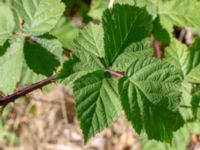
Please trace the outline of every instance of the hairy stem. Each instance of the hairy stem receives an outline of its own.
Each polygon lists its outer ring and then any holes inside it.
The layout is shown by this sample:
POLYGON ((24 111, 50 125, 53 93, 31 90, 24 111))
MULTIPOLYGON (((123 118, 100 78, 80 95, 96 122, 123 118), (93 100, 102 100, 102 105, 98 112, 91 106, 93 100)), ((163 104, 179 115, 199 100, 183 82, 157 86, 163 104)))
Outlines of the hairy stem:
POLYGON ((56 81, 56 80, 55 76, 52 76, 48 78, 38 82, 34 84, 32 84, 12 94, 4 97, 0 100, 0 106, 6 106, 8 103, 13 102, 18 98, 22 96, 24 96, 29 93, 37 89, 39 89, 46 85, 47 85, 56 81))

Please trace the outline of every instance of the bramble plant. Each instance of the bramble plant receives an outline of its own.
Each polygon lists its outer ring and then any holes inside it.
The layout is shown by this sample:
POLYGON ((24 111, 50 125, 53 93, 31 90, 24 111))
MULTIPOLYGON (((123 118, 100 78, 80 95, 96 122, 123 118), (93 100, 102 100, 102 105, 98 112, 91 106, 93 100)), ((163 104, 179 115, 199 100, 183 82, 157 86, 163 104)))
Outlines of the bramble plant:
POLYGON ((85 142, 110 125, 124 112, 126 116, 138 134, 146 134, 149 139, 153 139, 164 142, 169 143, 173 146, 173 138, 174 132, 191 122, 197 123, 199 119, 200 87, 200 40, 198 36, 194 37, 194 42, 188 46, 180 42, 173 34, 174 27, 183 27, 200 28, 200 17, 199 13, 200 3, 196 0, 116 0, 111 8, 107 8, 109 5, 109 1, 103 0, 93 0, 91 8, 88 14, 95 20, 99 20, 97 24, 91 22, 83 28, 75 39, 73 45, 68 46, 66 41, 58 35, 68 26, 61 25, 65 5, 59 0, 18 0, 6 1, 0 0, 0 90, 5 94, 12 94, 2 98, 0 105, 4 107, 9 103, 14 101, 21 96, 50 83, 57 81, 71 88, 75 96, 76 101, 76 111, 84 137, 85 142), (26 87, 16 92, 14 92, 18 85, 26 87), (62 54, 67 47, 68 58, 62 54), (158 55, 159 51, 162 55, 158 55))

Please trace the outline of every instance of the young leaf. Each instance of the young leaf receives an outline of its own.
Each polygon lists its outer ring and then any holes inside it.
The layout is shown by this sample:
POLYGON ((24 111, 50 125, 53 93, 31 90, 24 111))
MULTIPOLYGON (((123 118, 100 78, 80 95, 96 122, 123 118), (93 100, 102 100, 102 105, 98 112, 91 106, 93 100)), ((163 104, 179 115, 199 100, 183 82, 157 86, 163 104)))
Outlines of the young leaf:
POLYGON ((83 132, 85 142, 87 142, 89 138, 95 135, 102 130, 107 127, 120 116, 121 110, 120 102, 118 98, 119 96, 117 90, 117 81, 109 75, 100 70, 95 72, 90 73, 75 81, 73 90, 74 90, 75 95, 76 99, 76 107, 77 115, 79 119, 81 124, 81 128, 83 132))
POLYGON ((126 73, 127 77, 122 78, 119 83, 119 88, 121 100, 125 113, 127 117, 132 123, 136 131, 140 133, 143 128, 150 139, 155 139, 167 142, 171 142, 172 137, 172 133, 178 129, 183 125, 183 120, 180 114, 177 110, 181 93, 179 92, 180 84, 180 80, 181 76, 174 68, 167 63, 156 59, 150 58, 141 58, 137 60, 134 60, 132 64, 129 68, 126 73))
POLYGON ((8 94, 14 91, 18 82, 19 82, 21 74, 23 63, 23 54, 24 38, 23 37, 19 37, 16 42, 15 40, 6 51, 0 58, 0 79, 0 90, 6 94, 8 94))
POLYGON ((50 31, 56 24, 64 11, 64 6, 61 2, 60 0, 14 0, 13 2, 15 10, 17 11, 21 18, 22 17, 23 18, 25 22, 24 27, 24 31, 29 35, 40 35, 50 31))
POLYGON ((114 62, 118 55, 128 46, 134 42, 140 41, 141 40, 148 36, 152 28, 151 22, 151 18, 148 14, 144 8, 138 8, 133 6, 125 5, 120 5, 116 4, 111 10, 107 9, 104 13, 103 18, 104 37, 104 41, 106 57, 107 64, 110 65, 114 62))
POLYGON ((9 7, 10 6, 5 5, 7 4, 2 4, 0 1, 0 46, 2 46, 5 42, 11 35, 15 27, 14 17, 13 16, 12 12, 9 7))

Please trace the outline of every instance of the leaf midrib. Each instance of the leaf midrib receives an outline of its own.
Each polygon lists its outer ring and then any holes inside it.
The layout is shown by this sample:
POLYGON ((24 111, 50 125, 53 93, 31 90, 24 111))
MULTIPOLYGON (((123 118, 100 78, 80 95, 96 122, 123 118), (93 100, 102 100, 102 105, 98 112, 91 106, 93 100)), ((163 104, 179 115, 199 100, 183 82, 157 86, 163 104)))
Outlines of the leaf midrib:
POLYGON ((128 76, 128 80, 134 85, 135 85, 136 88, 140 90, 151 104, 153 104, 148 96, 144 90, 143 92, 143 90, 139 85, 137 82, 138 81, 135 81, 129 77, 128 76))
POLYGON ((125 45, 124 44, 126 41, 128 37, 129 36, 132 29, 133 27, 134 29, 133 25, 134 27, 135 22, 138 18, 143 12, 141 10, 139 14, 138 12, 137 18, 136 16, 133 22, 132 22, 130 27, 126 35, 119 48, 116 52, 112 60, 111 61, 111 66, 116 59, 122 50, 121 48, 125 45))

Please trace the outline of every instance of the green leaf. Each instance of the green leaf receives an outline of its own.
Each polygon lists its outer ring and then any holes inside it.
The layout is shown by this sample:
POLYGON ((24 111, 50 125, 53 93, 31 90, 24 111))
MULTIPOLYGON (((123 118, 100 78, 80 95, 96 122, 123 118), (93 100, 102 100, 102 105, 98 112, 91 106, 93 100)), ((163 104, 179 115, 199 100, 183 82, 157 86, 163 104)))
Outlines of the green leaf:
POLYGON ((189 52, 187 46, 183 44, 179 41, 175 39, 172 39, 170 46, 166 48, 165 54, 166 58, 167 61, 178 69, 182 71, 183 76, 187 76, 186 75, 188 71, 188 60, 189 52))
POLYGON ((24 52, 25 51, 25 53, 24 53, 26 58, 27 59, 31 58, 31 61, 29 60, 24 63, 23 67, 21 80, 21 84, 26 85, 33 83, 35 83, 43 79, 52 74, 53 74, 53 72, 59 64, 59 62, 62 56, 62 50, 63 52, 62 45, 58 40, 54 39, 38 38, 34 38, 34 39, 36 43, 37 41, 36 46, 30 46, 32 47, 31 49, 29 44, 26 45, 24 52), (37 66, 41 66, 40 71, 35 71, 35 67, 31 68, 30 65, 31 67, 30 63, 32 63, 33 63, 37 66), (49 67, 49 73, 45 72, 47 66, 48 69, 49 67), (51 66, 53 64, 56 66, 51 66), (42 64, 42 65, 40 64, 41 62, 42 64))
POLYGON ((122 78, 119 83, 119 88, 121 100, 127 119, 131 121, 136 131, 139 133, 144 129, 150 139, 154 139, 171 143, 172 133, 181 127, 184 123, 182 118, 179 112, 177 111, 180 97, 181 94, 179 90, 180 88, 180 80, 181 76, 173 67, 166 62, 151 58, 142 58, 133 61, 133 63, 127 71, 126 73, 127 77, 122 78))
POLYGON ((200 83, 200 77, 199 79, 200 73, 200 39, 196 39, 196 40, 193 44, 189 49, 181 43, 174 39, 170 46, 171 47, 167 48, 166 59, 172 64, 182 71, 184 78, 187 82, 194 83, 200 83))
POLYGON ((144 8, 138 8, 133 6, 125 5, 120 5, 116 4, 111 10, 108 9, 104 12, 103 19, 104 36, 106 60, 108 65, 111 65, 115 60, 120 53, 122 53, 125 48, 134 42, 140 41, 141 40, 148 36, 152 28, 151 19, 150 15, 148 15, 148 14, 144 8))
POLYGON ((82 51, 86 51, 91 54, 96 56, 97 57, 104 57, 104 50, 103 33, 104 33, 101 25, 90 24, 84 28, 80 33, 78 37, 76 38, 74 43, 75 43, 77 50, 82 51))
POLYGON ((62 43, 63 47, 68 49, 72 50, 74 49, 73 42, 75 38, 76 37, 77 37, 79 30, 78 26, 73 22, 69 20, 64 17, 62 17, 57 24, 52 30, 50 33, 53 35, 62 43))
POLYGON ((101 70, 105 69, 103 65, 99 59, 94 55, 92 55, 87 52, 81 51, 82 52, 77 51, 75 52, 74 53, 72 59, 69 60, 65 62, 62 68, 59 73, 58 72, 57 78, 60 79, 60 82, 67 86, 72 87, 74 82, 75 81, 79 78, 88 73, 91 72, 99 70, 101 70))
POLYGON ((149 38, 143 40, 142 41, 136 42, 127 47, 122 54, 119 55, 113 64, 112 69, 116 71, 126 71, 129 66, 131 65, 134 60, 143 57, 149 57, 153 56, 153 51, 154 51, 151 43, 149 38))
POLYGON ((158 9, 157 11, 158 6, 162 0, 157 1, 159 0, 133 0, 135 1, 135 5, 139 7, 146 7, 147 10, 149 14, 151 14, 153 18, 156 18, 157 14, 158 9))
POLYGON ((182 106, 182 107, 180 107, 179 109, 181 114, 186 122, 194 119, 192 118, 194 117, 192 111, 192 109, 187 108, 183 107, 184 106, 190 107, 192 108, 191 102, 192 98, 192 97, 191 93, 193 88, 192 86, 193 85, 187 82, 183 81, 182 86, 182 90, 181 88, 182 94, 180 106, 182 106))
MULTIPOLYGON (((94 19, 96 19, 101 20, 104 10, 106 10, 108 8, 109 4, 109 0, 92 0, 92 2, 90 10, 88 13, 88 15, 92 17, 94 19)), ((115 4, 122 4, 135 5, 135 4, 134 0, 115 0, 114 3, 115 4)))
POLYGON ((34 37, 35 42, 36 42, 42 46, 44 48, 57 57, 55 58, 60 61, 60 60, 62 56, 63 50, 62 45, 57 39, 53 38, 51 39, 45 38, 41 37, 43 38, 36 37, 35 39, 34 37))
POLYGON ((79 35, 75 40, 75 46, 77 51, 73 53, 73 56, 71 60, 65 62, 60 72, 56 78, 61 79, 60 82, 66 85, 71 87, 72 86, 74 81, 80 77, 90 72, 105 69, 100 57, 104 56, 103 35, 103 31, 101 26, 99 25, 90 24, 82 30, 79 35))
POLYGON ((5 42, 12 34, 13 30, 14 30, 15 26, 14 18, 11 10, 6 4, 2 4, 0 1, 0 46, 2 46, 5 42))
POLYGON ((200 18, 198 14, 199 6, 200 6, 200 2, 197 2, 197 0, 152 0, 137 0, 137 6, 144 7, 142 6, 146 6, 148 11, 153 17, 154 19, 157 15, 159 16, 161 25, 168 31, 171 32, 173 31, 173 25, 179 26, 182 27, 199 27, 200 23, 200 18))
POLYGON ((169 44, 170 42, 170 36, 167 30, 164 28, 163 27, 160 23, 160 18, 158 17, 154 20, 153 25, 153 29, 152 33, 153 33, 155 39, 159 40, 162 44, 169 44))
POLYGON ((193 27, 199 27, 200 25, 200 17, 198 12, 199 12, 200 3, 195 0, 172 0, 168 1, 165 1, 161 2, 158 9, 159 9, 158 15, 159 14, 162 22, 166 20, 167 20, 173 24, 171 25, 174 25, 182 27, 188 26, 193 27))
MULTIPOLYGON (((60 78, 59 76, 56 78, 60 79, 58 81, 69 88, 71 89, 69 90, 73 90, 74 82, 78 79, 89 73, 91 71, 78 71, 80 72, 75 72, 64 78, 60 78)), ((66 68, 66 70, 69 69, 71 68, 66 68)))
POLYGON ((60 0, 15 0, 13 1, 14 7, 15 9, 18 13, 25 21, 24 28, 23 28, 25 32, 29 35, 40 35, 50 31, 57 23, 61 16, 64 11, 64 4, 62 4, 60 0))
MULTIPOLYGON (((168 31, 170 33, 174 32, 173 31, 173 26, 186 27, 199 27, 200 25, 200 17, 198 11, 199 11, 200 3, 196 0, 136 0, 136 5, 140 7, 144 7, 145 6, 147 10, 153 17, 154 18, 158 16, 160 19, 160 23, 163 29, 168 31)), ((171 33, 170 38, 172 35, 171 33)))
POLYGON ((20 81, 20 84, 24 86, 25 85, 29 85, 33 83, 35 83, 46 78, 46 76, 41 74, 35 73, 34 70, 32 70, 25 62, 23 65, 20 81))
POLYGON ((39 44, 35 43, 31 43, 33 44, 26 43, 25 46, 24 51, 24 55, 26 63, 28 66, 34 73, 46 76, 51 76, 55 70, 60 64, 58 60, 54 54, 50 52, 46 49, 42 47, 39 44))
POLYGON ((188 123, 183 127, 179 130, 174 133, 173 136, 172 144, 171 145, 159 142, 160 141, 153 141, 148 140, 146 136, 144 135, 142 135, 141 142, 141 146, 142 150, 186 150, 188 145, 189 145, 190 140, 190 136, 192 132, 194 134, 198 134, 200 133, 199 122, 191 122, 193 123, 188 123))
POLYGON ((189 52, 188 65, 188 69, 186 77, 185 77, 188 82, 195 83, 200 83, 200 39, 197 39, 189 49, 190 53, 189 52))
POLYGON ((199 106, 200 102, 200 86, 196 86, 198 87, 193 88, 191 93, 192 97, 191 103, 192 107, 192 111, 195 119, 196 119, 200 120, 200 104, 199 106))
POLYGON ((107 7, 108 9, 109 1, 110 0, 92 0, 92 2, 90 10, 88 13, 88 15, 95 19, 99 19, 100 20, 102 16, 103 12, 107 7))
POLYGON ((100 70, 95 72, 90 73, 75 81, 74 86, 74 91, 76 99, 76 107, 77 115, 79 119, 81 124, 81 128, 83 132, 85 142, 87 142, 89 138, 95 135, 102 130, 107 127, 114 121, 118 118, 121 113, 121 109, 120 102, 118 98, 119 96, 117 90, 117 81, 109 75, 100 70))
POLYGON ((18 82, 19 82, 21 74, 23 63, 23 53, 24 39, 23 37, 19 37, 15 40, 17 41, 12 42, 10 46, 6 51, 0 58, 0 73, 1 71, 0 78, 0 90, 6 94, 8 94, 14 91, 18 82))
POLYGON ((76 72, 79 71, 84 71, 82 70, 89 71, 93 71, 100 70, 105 68, 99 59, 93 55, 88 54, 90 53, 85 52, 81 51, 83 52, 76 52, 74 53, 75 57, 79 58, 78 59, 78 62, 76 63, 74 67, 73 67, 76 72))
MULTIPOLYGON (((176 39, 172 39, 172 41, 170 45, 166 50, 166 60, 173 65, 179 70, 181 71, 184 78, 184 82, 182 84, 182 96, 181 105, 186 106, 191 106, 192 108, 191 101, 193 96, 191 94, 192 90, 193 92, 193 87, 191 83, 198 83, 199 78, 198 74, 199 70, 199 63, 200 57, 198 48, 200 48, 199 42, 198 38, 196 41, 189 49, 183 44, 177 40, 176 39), (193 76, 193 78, 195 77, 197 79, 192 79, 193 76)), ((191 109, 182 108, 181 106, 180 111, 185 121, 190 120, 193 118, 192 111, 191 109)))
POLYGON ((124 1, 120 0, 115 0, 115 4, 118 4, 116 3, 121 4, 135 5, 135 0, 122 0, 124 1))

